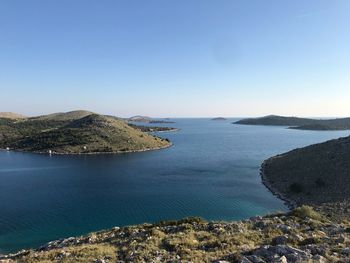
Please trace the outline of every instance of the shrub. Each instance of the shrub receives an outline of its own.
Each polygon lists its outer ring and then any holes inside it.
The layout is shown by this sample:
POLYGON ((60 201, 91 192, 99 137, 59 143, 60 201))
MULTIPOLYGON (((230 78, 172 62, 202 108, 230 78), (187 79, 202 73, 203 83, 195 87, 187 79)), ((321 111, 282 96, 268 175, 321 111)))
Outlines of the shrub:
POLYGON ((313 237, 309 238, 307 238, 299 242, 299 245, 304 246, 312 244, 317 244, 321 242, 319 238, 313 237))
POLYGON ((303 186, 299 183, 293 183, 289 186, 289 190, 294 193, 299 193, 303 192, 303 186))
POLYGON ((291 212, 290 214, 297 217, 302 218, 309 218, 317 220, 322 220, 322 215, 317 212, 310 206, 303 205, 303 206, 297 208, 292 211, 291 212))
POLYGON ((189 217, 179 220, 175 220, 161 221, 155 224, 157 226, 163 226, 167 225, 176 226, 184 224, 202 224, 207 222, 203 219, 199 217, 189 217))
POLYGON ((197 247, 199 243, 197 239, 195 237, 193 232, 189 232, 185 233, 178 233, 175 235, 169 235, 164 239, 163 240, 163 246, 166 250, 171 251, 177 251, 182 250, 188 248, 195 248, 197 247))
POLYGON ((315 184, 319 187, 325 187, 326 185, 326 184, 323 179, 319 178, 315 181, 315 184))

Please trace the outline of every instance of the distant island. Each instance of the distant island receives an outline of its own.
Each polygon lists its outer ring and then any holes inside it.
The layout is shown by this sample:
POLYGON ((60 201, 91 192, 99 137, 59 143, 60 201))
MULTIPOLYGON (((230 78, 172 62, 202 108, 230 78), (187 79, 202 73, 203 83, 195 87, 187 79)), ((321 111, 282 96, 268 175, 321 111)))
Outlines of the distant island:
POLYGON ((171 121, 167 118, 163 120, 156 119, 152 119, 152 118, 146 116, 142 116, 138 115, 139 116, 134 116, 127 119, 127 121, 132 122, 139 122, 155 124, 168 123, 176 123, 172 121, 171 121))
POLYGON ((319 130, 317 131, 326 130, 350 130, 350 118, 323 119, 316 119, 293 117, 288 117, 273 115, 257 118, 250 118, 239 120, 233 124, 252 125, 279 126, 287 126, 291 129, 310 130, 319 130))
POLYGON ((226 119, 227 118, 219 117, 214 117, 216 118, 212 118, 211 120, 216 121, 225 121, 226 119))
POLYGON ((170 127, 163 127, 153 126, 137 125, 130 123, 128 125, 136 129, 138 129, 144 132, 168 132, 179 131, 179 129, 178 128, 170 127))
POLYGON ((57 113, 35 117, 26 118, 24 117, 19 118, 7 117, 0 118, 0 148, 5 149, 43 153, 70 154, 115 153, 145 151, 169 147, 171 144, 167 139, 163 139, 145 132, 141 129, 130 126, 127 122, 117 117, 101 115, 86 111, 73 111, 65 113, 57 113))

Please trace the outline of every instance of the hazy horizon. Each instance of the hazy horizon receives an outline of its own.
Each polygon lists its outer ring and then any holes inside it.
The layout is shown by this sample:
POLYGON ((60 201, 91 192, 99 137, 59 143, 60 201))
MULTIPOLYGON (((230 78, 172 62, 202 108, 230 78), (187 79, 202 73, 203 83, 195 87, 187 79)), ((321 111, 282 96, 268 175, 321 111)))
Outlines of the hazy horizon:
MULTIPOLYGON (((103 112, 91 111, 94 113, 106 115, 110 115, 123 118, 128 118, 137 116, 141 116, 153 118, 158 119, 156 118, 162 119, 166 118, 179 119, 204 118, 203 119, 207 118, 211 118, 220 117, 231 119, 253 118, 263 117, 267 116, 272 115, 287 117, 313 118, 314 119, 328 119, 350 117, 350 116, 309 116, 285 115, 275 114, 257 115, 243 116, 223 115, 201 116, 170 116, 166 115, 162 116, 147 115, 143 114, 139 114, 123 116, 117 114, 105 112, 103 112)), ((0 111, 0 113, 6 112, 24 115, 24 116, 29 117, 35 117, 43 115, 47 115, 57 113, 62 113, 66 112, 75 111, 76 110, 66 110, 68 111, 47 112, 29 115, 21 112, 0 111)), ((89 111, 88 109, 76 109, 77 111, 82 110, 89 111)))
POLYGON ((144 1, 73 1, 63 0, 58 2, 39 0, 28 1, 6 0, 0 2, 0 110, 19 113, 30 116, 81 109, 124 117, 143 115, 154 117, 204 117, 231 116, 254 117, 267 115, 341 117, 349 116, 350 78, 350 2, 346 0, 276 1, 234 1, 224 0, 219 2, 200 0, 171 2, 158 0, 144 1))

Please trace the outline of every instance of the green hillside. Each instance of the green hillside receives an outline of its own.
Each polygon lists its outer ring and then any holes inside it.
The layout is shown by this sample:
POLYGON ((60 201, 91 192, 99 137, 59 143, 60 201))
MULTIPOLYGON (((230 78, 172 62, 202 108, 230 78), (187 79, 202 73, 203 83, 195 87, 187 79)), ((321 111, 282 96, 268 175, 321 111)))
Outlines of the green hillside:
POLYGON ((168 141, 151 135, 129 126, 126 122, 118 118, 95 114, 84 111, 76 111, 74 112, 53 114, 31 118, 19 121, 14 121, 7 119, 0 119, 0 148, 4 149, 8 147, 13 150, 37 152, 70 153, 111 153, 141 151, 163 148, 171 145, 168 141))
POLYGON ((258 118, 250 118, 239 120, 233 124, 251 125, 255 125, 278 126, 287 126, 292 129, 309 130, 350 130, 350 118, 325 119, 312 119, 308 118, 288 117, 272 115, 258 118))
POLYGON ((249 118, 240 120, 236 122, 235 123, 235 124, 256 125, 262 125, 281 126, 299 126, 311 124, 315 123, 318 121, 312 119, 293 117, 288 117, 273 115, 269 115, 267 116, 256 118, 249 118))
POLYGON ((63 121, 74 120, 82 118, 92 114, 94 114, 94 113, 89 111, 83 110, 75 110, 77 111, 63 112, 55 113, 51 114, 38 116, 36 117, 32 117, 31 120, 48 120, 63 121))

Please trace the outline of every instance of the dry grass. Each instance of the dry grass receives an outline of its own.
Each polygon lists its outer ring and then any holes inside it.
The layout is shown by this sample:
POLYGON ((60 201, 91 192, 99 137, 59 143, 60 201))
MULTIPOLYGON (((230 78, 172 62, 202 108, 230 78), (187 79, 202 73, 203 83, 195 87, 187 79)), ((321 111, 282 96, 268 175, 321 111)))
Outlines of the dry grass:
POLYGON ((28 256, 18 260, 17 262, 30 263, 47 263, 51 262, 70 263, 78 263, 93 262, 99 259, 107 259, 111 262, 115 262, 116 258, 116 249, 109 244, 103 243, 101 244, 82 245, 73 247, 69 247, 62 249, 57 249, 46 251, 31 253, 28 256))
POLYGON ((97 260, 105 260, 105 262, 161 262, 212 262, 216 260, 226 260, 230 262, 235 262, 243 255, 251 253, 259 247, 266 245, 278 245, 278 239, 286 236, 286 244, 303 250, 308 245, 327 245, 329 249, 324 256, 331 260, 333 251, 338 251, 338 258, 341 258, 342 249, 350 245, 350 222, 334 225, 310 207, 303 206, 287 214, 270 215, 263 218, 236 222, 207 222, 197 218, 186 219, 178 221, 164 222, 152 225, 148 224, 127 227, 92 233, 86 236, 76 238, 70 243, 66 243, 61 249, 62 243, 57 243, 43 251, 31 251, 16 258, 16 262, 93 262, 97 260))

